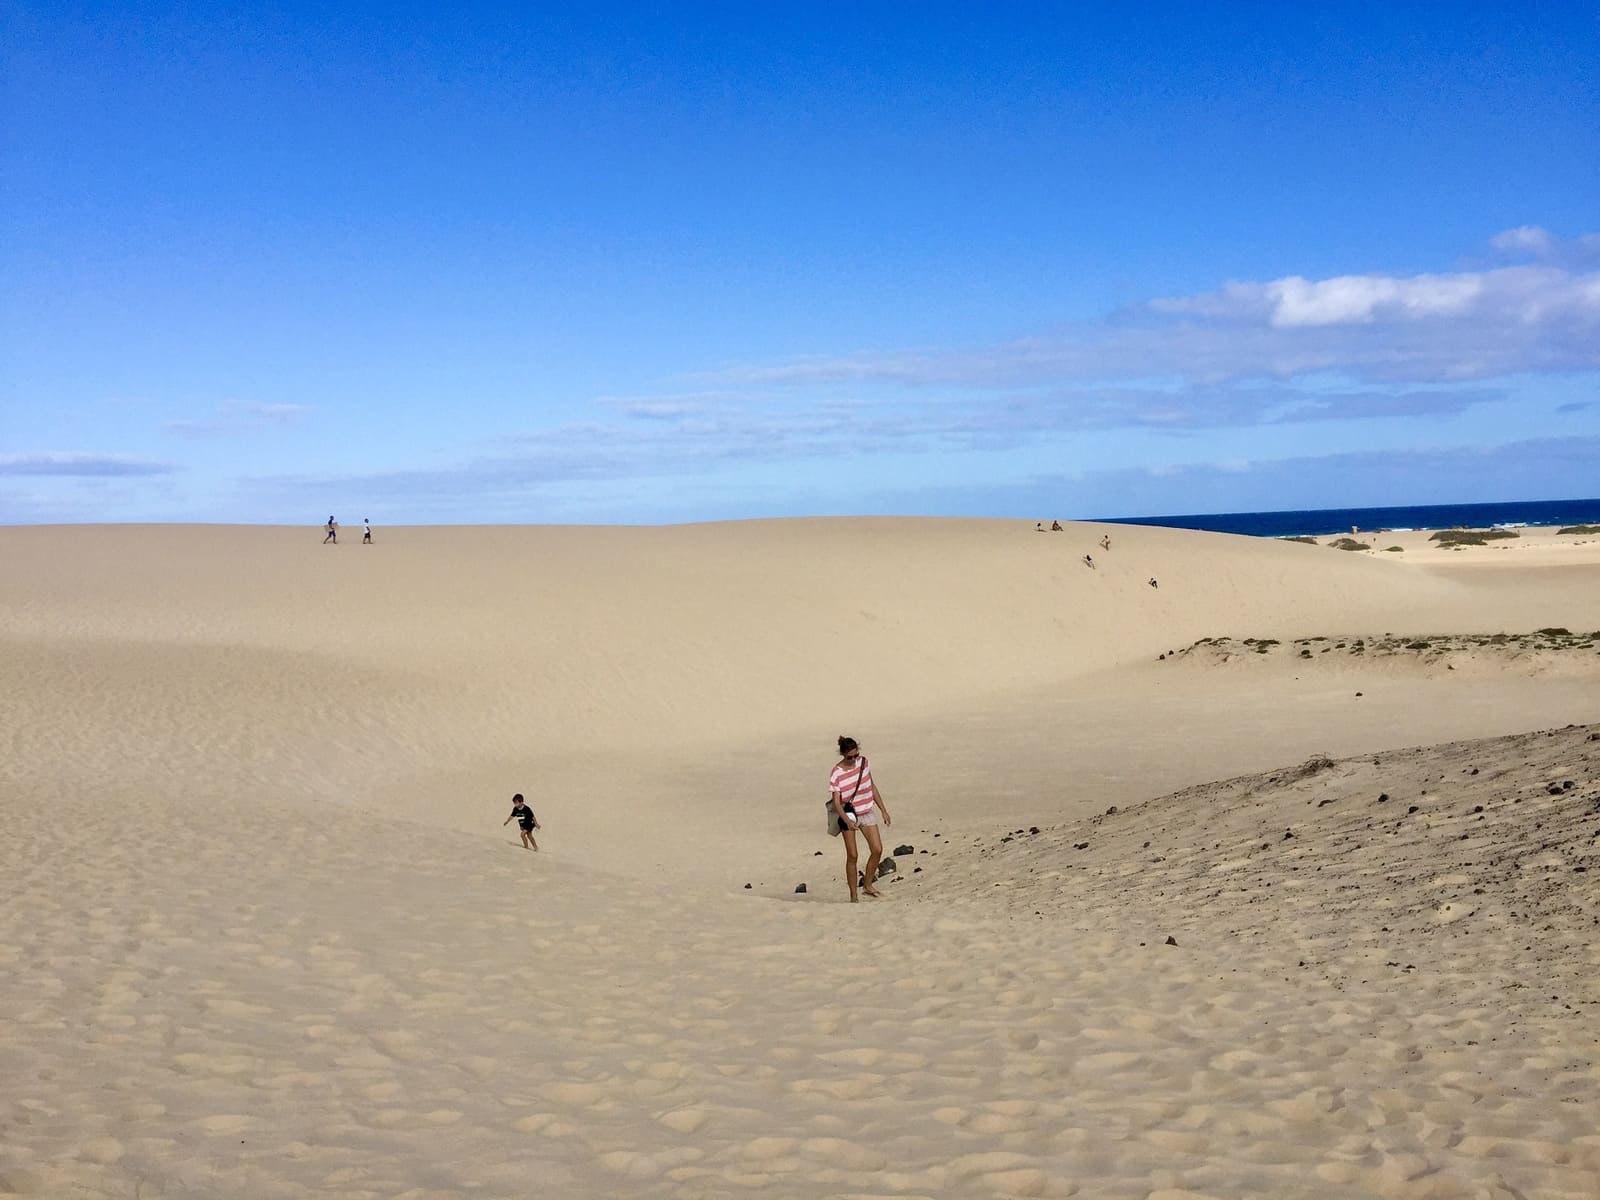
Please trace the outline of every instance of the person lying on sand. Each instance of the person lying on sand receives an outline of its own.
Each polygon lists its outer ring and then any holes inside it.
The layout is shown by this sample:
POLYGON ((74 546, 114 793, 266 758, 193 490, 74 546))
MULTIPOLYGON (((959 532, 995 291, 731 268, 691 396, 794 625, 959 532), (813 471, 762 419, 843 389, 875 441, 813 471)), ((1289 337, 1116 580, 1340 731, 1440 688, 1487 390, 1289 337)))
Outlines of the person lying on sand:
POLYGON ((539 849, 533 834, 534 830, 542 828, 531 809, 526 805, 523 795, 519 793, 514 795, 511 812, 503 823, 503 827, 515 817, 520 823, 522 845, 535 851, 539 849))
POLYGON ((847 882, 851 903, 858 903, 857 843, 856 838, 858 830, 866 837, 870 852, 860 887, 869 897, 880 897, 875 885, 877 869, 882 857, 882 843, 879 825, 887 826, 893 822, 874 783, 869 762, 862 753, 855 739, 842 734, 837 740, 841 758, 829 774, 830 803, 838 817, 845 846, 847 882))

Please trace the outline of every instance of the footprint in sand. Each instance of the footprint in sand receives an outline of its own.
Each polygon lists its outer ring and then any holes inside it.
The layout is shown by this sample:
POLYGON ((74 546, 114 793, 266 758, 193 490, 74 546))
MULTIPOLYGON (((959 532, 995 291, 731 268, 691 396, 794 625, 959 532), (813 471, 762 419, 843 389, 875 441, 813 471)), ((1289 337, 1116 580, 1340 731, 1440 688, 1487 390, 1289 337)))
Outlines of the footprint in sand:
POLYGON ((78 1157, 88 1161, 104 1164, 114 1163, 121 1159, 126 1152, 123 1144, 115 1138, 107 1137, 97 1137, 85 1141, 78 1148, 78 1157))
POLYGON ((681 1108, 660 1114, 655 1118, 659 1123, 675 1132, 686 1135, 694 1134, 703 1128, 709 1120, 709 1114, 704 1110, 693 1108, 681 1108))
POLYGON ((805 1141, 800 1148, 804 1154, 837 1167, 855 1171, 881 1171, 887 1166, 887 1157, 873 1146, 856 1141, 839 1138, 812 1138, 805 1141))
POLYGON ((256 1123, 256 1118, 239 1114, 218 1114, 192 1122, 196 1128, 207 1134, 216 1136, 234 1134, 247 1130, 256 1123))
POLYGON ((602 1165, 615 1172, 640 1181, 654 1179, 662 1174, 663 1166, 656 1158, 640 1152, 623 1150, 607 1153, 600 1156, 599 1161, 602 1165))

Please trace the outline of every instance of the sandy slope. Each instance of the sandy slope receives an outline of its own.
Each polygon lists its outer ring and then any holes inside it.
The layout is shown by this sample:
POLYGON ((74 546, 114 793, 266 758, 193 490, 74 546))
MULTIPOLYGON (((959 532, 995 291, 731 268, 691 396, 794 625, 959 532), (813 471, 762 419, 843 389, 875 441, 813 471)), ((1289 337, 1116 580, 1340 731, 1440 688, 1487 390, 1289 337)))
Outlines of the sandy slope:
MULTIPOLYGON (((1253 849, 1258 810, 1346 821, 1355 803, 1307 807, 1298 782, 1162 794, 1292 763, 1600 720, 1600 654, 1582 645, 1349 655, 1355 637, 1600 628, 1600 557, 1591 543, 1411 558, 1133 527, 1036 534, 1022 523, 850 520, 635 529, 380 529, 378 546, 322 547, 314 530, 136 527, 0 529, 1 853, 13 885, 0 922, 0 1195, 727 1195, 1488 1196, 1600 1196, 1600 1078, 1593 1063, 1592 870, 1562 880, 1570 905, 1531 904, 1497 865, 1494 918, 1444 923, 1422 899, 1484 885, 1468 862, 1407 826, 1326 863, 1373 895, 1305 882, 1307 858, 1253 849), (882 904, 843 906, 837 846, 819 833, 831 738, 842 730, 863 738, 914 854, 882 904), (535 857, 498 828, 510 791, 527 791, 547 828, 535 857), (1219 636, 1278 640, 1263 653, 1188 649, 1219 636), (1343 638, 1338 654, 1294 638, 1343 638), (1044 832, 1003 844, 1013 824, 1044 832)), ((1593 833, 1575 807, 1536 849, 1510 807, 1535 759, 1515 740, 1330 766, 1302 785, 1409 795, 1475 765, 1508 788, 1477 799, 1527 872, 1584 865, 1593 833)), ((1572 740, 1570 797, 1596 791, 1594 743, 1572 740)), ((1319 824, 1307 847, 1357 835, 1319 824)))

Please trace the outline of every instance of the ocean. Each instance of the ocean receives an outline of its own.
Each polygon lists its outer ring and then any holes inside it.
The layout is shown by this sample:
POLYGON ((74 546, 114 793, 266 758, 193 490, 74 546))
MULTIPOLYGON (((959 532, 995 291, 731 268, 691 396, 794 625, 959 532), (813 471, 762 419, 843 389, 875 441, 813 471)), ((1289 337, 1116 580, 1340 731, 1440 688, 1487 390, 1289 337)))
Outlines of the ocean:
POLYGON ((1418 529, 1483 528, 1495 526, 1559 526, 1600 523, 1600 499, 1567 500, 1310 510, 1109 518, 1093 518, 1121 524, 1146 525, 1268 537, 1318 536, 1350 532, 1352 527, 1368 532, 1418 529))

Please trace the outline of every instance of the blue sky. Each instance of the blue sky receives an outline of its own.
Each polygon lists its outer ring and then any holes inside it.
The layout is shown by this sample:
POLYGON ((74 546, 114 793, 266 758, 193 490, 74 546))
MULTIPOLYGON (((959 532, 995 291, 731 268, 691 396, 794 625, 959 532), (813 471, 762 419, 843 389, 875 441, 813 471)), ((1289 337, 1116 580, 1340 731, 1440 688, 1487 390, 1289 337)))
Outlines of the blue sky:
POLYGON ((1600 477, 1600 10, 1588 5, 1148 5, 572 7, 124 6, 12 3, 0 7, 6 62, 0 86, 0 523, 112 520, 389 523, 652 522, 846 513, 1079 517, 1596 496, 1600 477))

